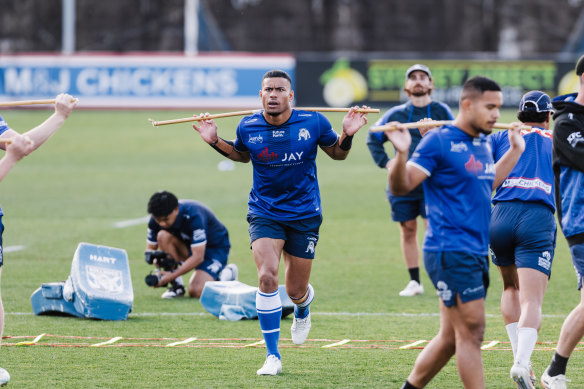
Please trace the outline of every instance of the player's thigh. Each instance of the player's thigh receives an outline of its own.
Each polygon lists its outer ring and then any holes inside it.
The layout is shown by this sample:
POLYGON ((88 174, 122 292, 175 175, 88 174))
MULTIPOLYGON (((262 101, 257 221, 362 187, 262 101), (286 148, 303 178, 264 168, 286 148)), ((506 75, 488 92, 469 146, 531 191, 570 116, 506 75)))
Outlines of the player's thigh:
POLYGON ((312 264, 313 259, 302 258, 290 255, 289 253, 284 252, 284 260, 286 269, 285 274, 285 282, 288 295, 296 298, 300 298, 304 295, 308 287, 312 264))

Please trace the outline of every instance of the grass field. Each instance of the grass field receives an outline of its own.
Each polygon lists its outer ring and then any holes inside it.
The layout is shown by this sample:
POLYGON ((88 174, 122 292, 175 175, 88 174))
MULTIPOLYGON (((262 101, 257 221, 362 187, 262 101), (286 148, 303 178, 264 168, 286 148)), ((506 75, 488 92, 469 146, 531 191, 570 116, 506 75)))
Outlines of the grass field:
MULTIPOLYGON (((233 171, 220 171, 217 167, 222 157, 203 142, 188 124, 152 128, 146 118, 161 120, 192 115, 188 112, 74 111, 64 127, 42 148, 19 163, 0 185, 0 202, 5 213, 4 246, 24 246, 23 250, 6 253, 2 284, 3 301, 7 314, 0 363, 12 376, 10 386, 15 388, 262 387, 380 387, 399 388, 409 373, 419 350, 399 348, 417 340, 431 340, 439 326, 437 297, 424 271, 422 280, 427 293, 411 299, 396 296, 409 280, 400 254, 398 225, 391 222, 384 192, 386 173, 374 165, 365 145, 365 130, 355 137, 353 150, 346 161, 334 161, 319 152, 318 172, 323 202, 324 218, 311 280, 316 292, 310 337, 303 347, 292 346, 289 329, 292 318, 283 319, 281 340, 284 373, 276 377, 257 377, 255 373, 265 359, 265 347, 241 347, 262 339, 258 321, 224 322, 206 313, 197 299, 161 300, 162 289, 152 290, 143 283, 150 268, 143 259, 147 226, 143 225, 115 229, 114 223, 146 216, 146 201, 155 190, 167 189, 181 198, 197 198, 210 206, 229 229, 232 244, 231 261, 239 265, 241 282, 256 286, 257 276, 249 245, 245 216, 251 179, 251 165, 237 164, 233 171), (29 295, 44 282, 62 281, 69 275, 72 257, 79 241, 122 248, 128 251, 135 297, 133 311, 127 321, 115 322, 33 315, 29 295), (45 333, 61 337, 44 337, 35 346, 14 346, 18 342, 45 333), (161 347, 192 336, 200 339, 182 347, 161 347), (115 337, 127 338, 108 346, 85 347, 115 337), (352 342, 326 349, 321 346, 351 338, 352 342)), ((551 282, 543 306, 544 319, 533 363, 538 377, 549 361, 564 317, 580 301, 569 252, 560 232, 551 282)), ((501 281, 496 269, 491 266, 491 287, 486 301, 487 319, 486 341, 502 342, 483 352, 487 388, 514 388, 508 374, 512 358, 499 308, 501 281)), ((2 111, 10 126, 21 132, 41 122, 50 111, 2 111)), ((453 359, 427 388, 462 388, 453 359)), ((576 378, 584 376, 584 358, 580 346, 569 362, 568 374, 578 386, 576 378)), ((232 139, 238 118, 218 120, 222 136, 232 139)), ((343 115, 328 115, 337 130, 343 115)), ((513 115, 508 111, 501 121, 513 121, 513 115)))

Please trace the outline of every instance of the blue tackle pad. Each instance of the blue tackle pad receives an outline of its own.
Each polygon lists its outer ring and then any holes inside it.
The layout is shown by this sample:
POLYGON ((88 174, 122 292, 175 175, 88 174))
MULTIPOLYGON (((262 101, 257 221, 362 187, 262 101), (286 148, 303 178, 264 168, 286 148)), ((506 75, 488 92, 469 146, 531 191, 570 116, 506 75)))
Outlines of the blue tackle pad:
POLYGON ((32 294, 31 299, 33 311, 36 315, 43 314, 66 314, 80 317, 107 320, 126 320, 132 308, 133 302, 133 293, 128 258, 125 250, 121 249, 84 243, 80 243, 74 255, 70 275, 65 282, 45 283, 32 294))
MULTIPOLYGON (((243 319, 257 319, 256 303, 255 305, 257 288, 238 281, 210 281, 205 283, 200 299, 201 304, 208 312, 222 320, 236 321, 243 319)), ((279 293, 282 304, 282 318, 294 312, 294 305, 288 296, 285 289, 285 285, 279 285, 279 293)))

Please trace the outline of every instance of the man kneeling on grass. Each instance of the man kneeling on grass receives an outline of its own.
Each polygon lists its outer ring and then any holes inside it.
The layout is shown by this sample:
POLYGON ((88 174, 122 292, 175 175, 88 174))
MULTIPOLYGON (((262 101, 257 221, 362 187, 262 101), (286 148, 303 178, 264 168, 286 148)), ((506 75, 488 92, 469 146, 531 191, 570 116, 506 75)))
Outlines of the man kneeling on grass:
POLYGON ((205 204, 195 200, 178 200, 174 194, 166 191, 162 191, 153 194, 148 203, 148 212, 151 216, 148 226, 148 232, 145 256, 146 262, 157 267, 156 273, 146 277, 146 283, 153 287, 162 287, 170 283, 169 289, 162 294, 162 298, 171 298, 184 296, 185 288, 181 276, 194 269, 188 285, 188 292, 190 297, 200 298, 206 281, 228 281, 237 279, 238 269, 235 264, 227 264, 230 247, 228 232, 226 228, 205 204))

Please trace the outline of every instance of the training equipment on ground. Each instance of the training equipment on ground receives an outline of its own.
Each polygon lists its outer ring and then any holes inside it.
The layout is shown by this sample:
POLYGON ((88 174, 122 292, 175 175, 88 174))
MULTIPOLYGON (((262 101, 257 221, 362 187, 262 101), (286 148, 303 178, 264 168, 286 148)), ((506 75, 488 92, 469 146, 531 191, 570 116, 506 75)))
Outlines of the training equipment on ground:
POLYGON ((10 379, 10 375, 9 374, 5 369, 1 368, 0 369, 0 386, 4 386, 9 383, 10 379))
MULTIPOLYGON (((202 116, 198 116, 160 121, 156 121, 152 119, 148 119, 154 127, 158 126, 181 123, 198 121, 237 116, 251 115, 263 111, 258 109, 259 110, 248 110, 224 113, 202 116)), ((296 110, 300 110, 316 112, 348 112, 351 108, 340 108, 318 107, 312 107, 310 108, 295 108, 296 110)), ((360 108, 355 110, 356 112, 363 113, 379 113, 380 109, 362 109, 360 108)))
MULTIPOLYGON (((46 105, 55 104, 56 100, 54 99, 45 99, 43 100, 34 100, 16 101, 4 102, 0 102, 0 107, 14 107, 18 106, 35 105, 46 105)), ((77 99, 72 99, 71 102, 73 102, 77 101, 77 99)))
MULTIPOLYGON (((200 299, 201 304, 208 312, 222 320, 236 321, 243 319, 253 319, 257 318, 256 304, 255 306, 257 288, 238 281, 210 281, 205 283, 200 299)), ((294 305, 288 296, 285 289, 285 285, 279 285, 279 292, 282 305, 282 318, 294 312, 294 305)))
MULTIPOLYGON (((395 131, 402 127, 406 129, 421 128, 441 127, 452 123, 452 121, 423 121, 419 122, 405 123, 400 123, 400 127, 388 123, 388 124, 377 126, 373 126, 368 130, 371 132, 376 132, 395 131)), ((514 127, 511 123, 495 123, 492 128, 499 129, 510 129, 514 127)), ((520 129, 528 131, 533 128, 529 126, 521 126, 520 129)))
POLYGON ((33 311, 36 315, 47 314, 65 314, 85 318, 108 320, 126 320, 133 304, 133 293, 128 258, 125 250, 121 249, 84 243, 80 243, 74 255, 70 275, 65 282, 45 283, 32 294, 31 299, 33 311))

